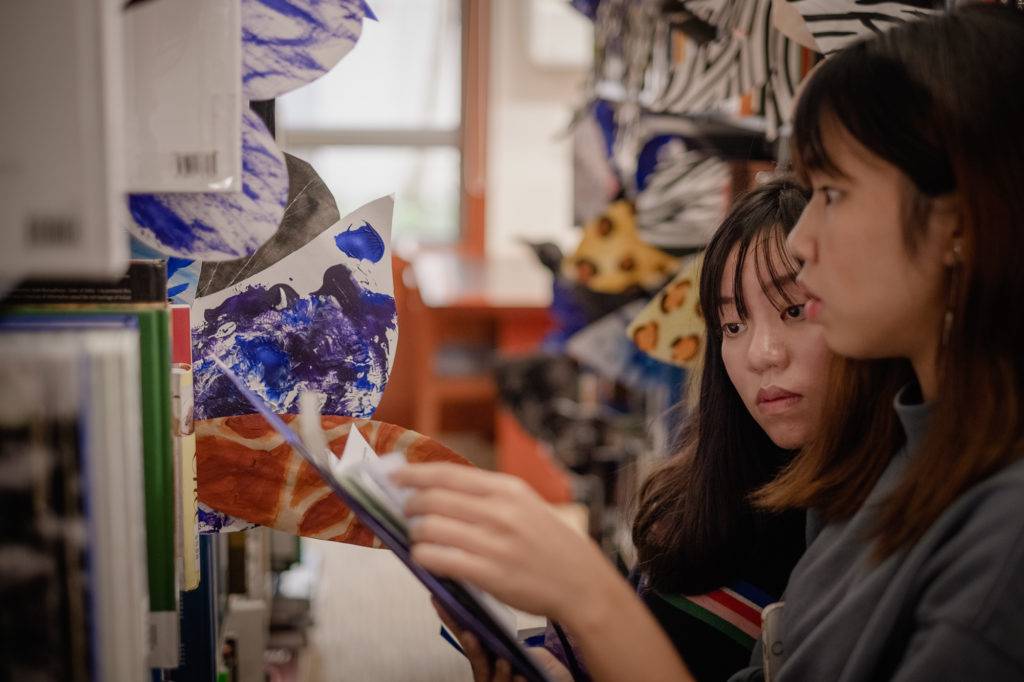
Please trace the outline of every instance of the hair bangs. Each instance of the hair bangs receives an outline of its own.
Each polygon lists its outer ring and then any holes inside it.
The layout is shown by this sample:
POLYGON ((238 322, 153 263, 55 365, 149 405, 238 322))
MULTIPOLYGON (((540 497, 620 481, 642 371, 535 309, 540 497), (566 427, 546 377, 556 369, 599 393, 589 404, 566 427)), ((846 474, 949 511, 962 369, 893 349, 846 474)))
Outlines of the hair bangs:
POLYGON ((733 295, 737 312, 742 320, 748 317, 747 295, 743 285, 743 275, 748 259, 752 259, 755 274, 762 291, 776 309, 781 310, 796 303, 791 294, 791 284, 795 281, 799 271, 798 263, 788 252, 786 245, 787 231, 779 224, 774 224, 759 231, 745 234, 738 243, 737 264, 733 279, 733 295))

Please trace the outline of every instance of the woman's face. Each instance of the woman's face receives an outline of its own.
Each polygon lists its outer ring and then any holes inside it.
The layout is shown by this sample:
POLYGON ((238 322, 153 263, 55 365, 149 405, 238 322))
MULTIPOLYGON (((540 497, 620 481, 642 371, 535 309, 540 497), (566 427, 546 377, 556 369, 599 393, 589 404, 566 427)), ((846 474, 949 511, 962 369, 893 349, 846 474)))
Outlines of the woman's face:
POLYGON ((903 237, 904 199, 911 183, 899 169, 869 152, 836 124, 825 130, 828 152, 843 173, 842 177, 819 171, 810 174, 813 196, 788 240, 789 250, 804 263, 799 280, 809 293, 808 318, 821 326, 828 346, 836 353, 853 358, 926 357, 938 349, 944 305, 944 256, 950 251, 955 225, 954 213, 935 201, 925 230, 911 254, 903 237))
POLYGON ((821 328, 806 321, 803 304, 807 297, 794 281, 764 283, 766 289, 781 288, 795 304, 779 310, 766 294, 759 279, 753 254, 745 260, 741 277, 747 312, 747 319, 741 319, 737 310, 733 288, 738 258, 738 246, 733 248, 726 263, 721 286, 722 357, 728 375, 749 412, 776 445, 788 449, 801 448, 818 430, 826 385, 827 369, 831 356, 825 344, 821 328))

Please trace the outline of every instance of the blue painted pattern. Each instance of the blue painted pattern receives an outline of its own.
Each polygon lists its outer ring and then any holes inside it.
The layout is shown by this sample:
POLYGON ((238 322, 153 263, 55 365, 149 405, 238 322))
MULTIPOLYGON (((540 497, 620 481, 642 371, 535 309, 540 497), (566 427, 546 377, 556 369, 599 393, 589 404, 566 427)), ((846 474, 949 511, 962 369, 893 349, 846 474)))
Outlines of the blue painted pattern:
POLYGON ((243 94, 251 100, 271 99, 312 81, 324 74, 352 49, 360 37, 363 18, 376 19, 365 0, 242 0, 243 58, 243 94))
POLYGON ((242 138, 242 192, 224 193, 183 193, 131 194, 128 203, 133 221, 129 228, 133 236, 161 253, 185 258, 216 261, 241 257, 251 254, 276 232, 282 218, 288 195, 288 175, 284 157, 263 123, 256 114, 247 109, 243 113, 242 138))
POLYGON ((389 371, 389 332, 397 333, 397 314, 393 296, 368 290, 358 282, 346 264, 340 262, 324 271, 322 287, 303 297, 287 284, 253 285, 204 313, 204 321, 192 329, 196 400, 195 419, 204 419, 249 413, 252 407, 212 362, 211 355, 220 358, 278 413, 297 413, 300 389, 311 390, 326 396, 323 413, 369 418, 381 399, 389 371))
POLYGON ((365 221, 359 228, 350 228, 335 237, 335 242, 338 249, 350 257, 359 260, 368 260, 375 263, 380 261, 384 256, 386 247, 383 239, 377 231, 365 221))

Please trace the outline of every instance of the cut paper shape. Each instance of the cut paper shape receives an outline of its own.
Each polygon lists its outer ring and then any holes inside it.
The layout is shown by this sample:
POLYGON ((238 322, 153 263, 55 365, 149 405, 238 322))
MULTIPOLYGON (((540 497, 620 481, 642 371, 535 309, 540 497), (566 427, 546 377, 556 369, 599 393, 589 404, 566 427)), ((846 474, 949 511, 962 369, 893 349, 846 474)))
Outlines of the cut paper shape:
POLYGON ((584 228, 582 240, 574 253, 563 260, 562 273, 564 277, 596 292, 615 294, 623 292, 636 285, 651 290, 659 287, 678 269, 678 261, 662 251, 643 242, 638 235, 633 205, 626 201, 618 201, 609 205, 604 214, 589 222, 584 228))
POLYGON ((242 257, 253 253, 276 232, 283 215, 288 195, 288 175, 284 157, 264 124, 257 114, 246 108, 242 118, 242 191, 231 193, 170 193, 129 195, 129 209, 133 220, 129 225, 130 234, 163 254, 186 258, 213 261, 242 257))
POLYGON ((860 39, 881 33, 899 24, 933 16, 944 11, 948 3, 944 0, 877 1, 868 3, 861 0, 788 0, 789 4, 802 16, 819 52, 829 55, 860 39))
POLYGON ((655 359, 665 363, 688 369, 697 367, 702 357, 706 335, 706 326, 700 311, 699 300, 700 270, 701 257, 694 257, 686 262, 678 275, 670 282, 640 311, 627 328, 626 334, 639 349, 655 359))
POLYGON ((277 232, 252 255, 235 260, 204 263, 200 271, 198 296, 209 295, 260 272, 293 252, 339 221, 341 217, 334 198, 323 181, 310 164, 286 152, 284 155, 289 174, 289 189, 287 205, 277 232))
POLYGON ((790 119, 792 102, 805 70, 802 46, 776 29, 773 23, 772 0, 693 0, 685 7, 700 19, 717 28, 717 37, 703 44, 688 38, 681 52, 684 56, 680 62, 672 65, 661 93, 650 107, 652 111, 691 114, 700 114, 713 110, 728 99, 754 92, 767 123, 767 137, 774 140, 780 127, 790 119))
POLYGON ((661 386, 669 390, 669 405, 677 400, 685 373, 682 369, 651 357, 636 347, 626 334, 627 327, 646 305, 643 301, 635 301, 593 323, 570 338, 566 346, 567 355, 607 379, 639 391, 661 386))
POLYGON ((170 302, 176 304, 191 305, 196 296, 201 269, 201 262, 196 260, 174 257, 168 257, 133 237, 131 241, 131 257, 137 259, 158 260, 167 259, 167 297, 170 302))
MULTIPOLYGON (((199 499, 204 505, 236 519, 298 535, 371 547, 381 547, 380 540, 364 527, 323 481, 318 474, 258 413, 196 421, 199 499)), ((341 458, 351 430, 354 426, 375 451, 382 454, 403 453, 409 462, 446 461, 469 465, 465 459, 441 444, 413 431, 387 423, 331 415, 319 417, 330 452, 341 458)), ((293 414, 281 414, 286 424, 296 419, 293 414)))
POLYGON ((197 420, 250 413, 249 403, 214 365, 212 357, 220 358, 278 413, 298 413, 300 391, 307 390, 327 396, 321 412, 363 418, 371 416, 380 400, 394 360, 398 331, 389 248, 393 197, 384 197, 368 204, 349 215, 299 249, 257 274, 212 295, 195 299, 192 330, 197 420), (385 245, 385 253, 377 262, 353 258, 336 247, 335 238, 357 226, 376 232, 385 245))
POLYGON ((707 243, 725 215, 732 175, 727 163, 697 151, 689 150, 680 139, 672 139, 658 150, 657 162, 646 186, 636 198, 638 231, 645 243, 665 249, 702 247, 707 243))
POLYGON ((364 0, 242 0, 243 93, 249 100, 265 100, 272 99, 312 81, 326 73, 352 49, 360 37, 364 18, 377 19, 364 0))

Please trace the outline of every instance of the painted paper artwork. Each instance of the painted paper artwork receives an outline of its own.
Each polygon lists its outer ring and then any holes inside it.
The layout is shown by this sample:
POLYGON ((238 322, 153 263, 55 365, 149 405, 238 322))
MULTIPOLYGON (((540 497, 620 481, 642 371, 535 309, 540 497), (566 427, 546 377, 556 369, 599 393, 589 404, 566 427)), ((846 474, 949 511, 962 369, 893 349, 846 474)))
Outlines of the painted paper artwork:
POLYGON ((593 291, 608 294, 618 294, 637 286, 650 290, 660 288, 668 278, 676 272, 679 264, 677 259, 643 241, 637 231, 635 210, 632 204, 622 199, 609 205, 602 214, 584 225, 582 238, 574 253, 563 259, 562 274, 565 278, 593 291))
POLYGON ((355 211, 299 249, 263 271, 217 293, 195 299, 192 330, 197 420, 251 413, 249 403, 213 364, 213 355, 222 360, 277 412, 297 414, 299 393, 305 389, 326 396, 320 412, 362 418, 371 416, 380 400, 394 359, 398 332, 389 247, 393 199, 385 196, 355 211))
POLYGON ((695 369, 701 358, 706 336, 706 327, 699 308, 700 257, 693 257, 685 264, 678 275, 649 302, 629 325, 627 335, 633 342, 635 346, 658 361, 689 369, 695 369))
POLYGON ((258 525, 240 518, 236 518, 228 514, 208 506, 200 499, 198 503, 197 516, 197 525, 199 534, 213 534, 245 531, 254 528, 258 525))
POLYGON ((858 40, 881 33, 901 23, 923 19, 944 11, 948 3, 943 0, 915 0, 905 1, 895 0, 868 2, 861 0, 786 0, 790 5, 798 11, 806 23, 806 28, 813 37, 819 52, 831 54, 858 40))
POLYGON ((678 399, 678 393, 682 385, 684 374, 681 368, 658 360, 639 349, 627 335, 627 328, 646 306, 645 301, 637 300, 591 324, 569 339, 566 349, 569 356, 608 380, 620 383, 632 389, 641 391, 654 387, 667 388, 671 395, 670 404, 678 399))
POLYGON ((361 34, 363 18, 376 19, 365 0, 242 0, 243 94, 251 100, 265 100, 274 98, 314 80, 329 70, 351 51, 361 34))
POLYGON ((156 260, 167 259, 167 299, 174 304, 190 305, 196 296, 201 269, 201 262, 197 260, 174 257, 168 257, 132 236, 130 246, 131 257, 137 259, 156 260))
POLYGON ((253 253, 276 232, 281 221, 288 198, 288 174, 284 157, 267 128, 255 112, 245 109, 242 122, 242 191, 226 193, 170 193, 129 195, 128 203, 132 219, 128 229, 134 237, 163 254, 184 258, 214 261, 243 257, 253 253))
MULTIPOLYGON (((236 523, 244 521, 303 536, 373 547, 381 547, 379 539, 358 521, 309 464, 258 414, 200 420, 196 425, 198 452, 198 488, 200 503, 235 518, 236 523)), ((466 460, 446 447, 418 433, 387 423, 327 415, 319 419, 330 451, 341 458, 351 429, 355 426, 373 449, 382 454, 401 451, 410 462, 446 461, 467 464, 466 460)), ((287 424, 296 418, 287 413, 281 417, 287 424)))

